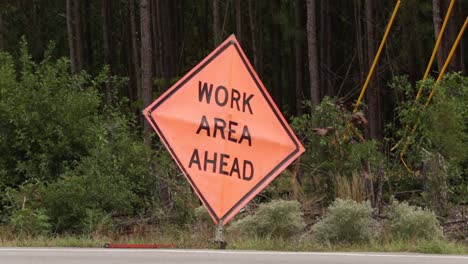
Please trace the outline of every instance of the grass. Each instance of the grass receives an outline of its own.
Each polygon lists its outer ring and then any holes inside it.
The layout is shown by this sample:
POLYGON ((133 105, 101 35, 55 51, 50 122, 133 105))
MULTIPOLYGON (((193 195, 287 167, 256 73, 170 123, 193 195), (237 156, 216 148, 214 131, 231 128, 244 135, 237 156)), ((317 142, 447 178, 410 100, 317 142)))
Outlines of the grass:
MULTIPOLYGON (((444 240, 432 241, 408 241, 374 242, 369 244, 355 245, 328 245, 315 243, 310 241, 293 240, 277 238, 268 238, 252 237, 248 238, 238 237, 230 237, 228 233, 226 238, 228 245, 227 249, 250 250, 302 251, 331 252, 406 252, 440 254, 468 254, 468 246, 461 243, 444 240)), ((193 233, 186 230, 169 229, 165 232, 155 231, 138 235, 113 237, 96 235, 92 236, 70 236, 72 235, 58 236, 20 237, 16 238, 10 234, 6 236, 0 232, 0 246, 5 247, 103 247, 106 243, 153 244, 175 244, 177 248, 216 248, 216 245, 210 241, 211 237, 207 234, 202 235, 193 233)))
POLYGON ((287 241, 280 239, 266 239, 254 238, 240 241, 233 241, 233 243, 229 245, 229 248, 247 250, 269 250, 292 251, 306 251, 329 252, 407 252, 433 254, 468 254, 468 246, 458 242, 444 240, 432 241, 393 241, 384 243, 378 242, 374 242, 369 244, 349 245, 318 244, 318 243, 302 241, 297 242, 291 241, 287 241))

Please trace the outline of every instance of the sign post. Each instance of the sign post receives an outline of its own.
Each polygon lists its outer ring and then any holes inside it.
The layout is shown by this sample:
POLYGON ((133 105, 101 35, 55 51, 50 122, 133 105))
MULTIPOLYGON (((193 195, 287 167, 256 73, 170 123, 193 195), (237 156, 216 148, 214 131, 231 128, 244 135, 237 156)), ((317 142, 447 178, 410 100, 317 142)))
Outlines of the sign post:
POLYGON ((220 250, 221 249, 225 249, 226 245, 226 241, 224 240, 223 231, 224 227, 223 222, 223 220, 220 220, 218 224, 217 224, 215 236, 215 240, 214 242, 218 244, 220 250))
POLYGON ((275 104, 245 55, 235 37, 232 35, 154 102, 144 110, 144 115, 157 133, 218 227, 215 240, 224 242, 222 235, 223 226, 290 164, 304 152, 304 148, 275 104))

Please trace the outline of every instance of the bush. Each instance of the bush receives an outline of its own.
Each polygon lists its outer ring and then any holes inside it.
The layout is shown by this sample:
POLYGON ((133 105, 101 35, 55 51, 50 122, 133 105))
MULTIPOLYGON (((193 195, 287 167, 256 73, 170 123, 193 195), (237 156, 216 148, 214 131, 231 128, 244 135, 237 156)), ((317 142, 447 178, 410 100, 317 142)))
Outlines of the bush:
POLYGON ((196 220, 200 223, 212 223, 212 219, 210 215, 204 206, 200 206, 196 208, 195 211, 194 210, 196 220))
POLYGON ((105 104, 100 89, 107 80, 107 72, 103 71, 99 76, 92 77, 84 72, 76 75, 69 74, 69 60, 63 59, 53 60, 48 52, 40 63, 32 61, 23 42, 19 63, 9 55, 0 51, 0 222, 8 222, 12 214, 20 214, 24 198, 32 210, 39 210, 47 215, 54 230, 60 232, 87 232, 90 221, 115 215, 133 215, 137 213, 147 212, 154 207, 160 206, 157 188, 160 181, 154 174, 156 170, 167 171, 167 167, 154 167, 153 152, 139 140, 138 132, 131 118, 122 113, 125 103, 116 99, 110 104, 105 104), (99 212, 90 216, 89 212, 99 212))
POLYGON ((106 213, 99 210, 87 209, 83 223, 83 228, 85 233, 89 234, 100 235, 107 235, 114 231, 115 226, 110 215, 106 213))
POLYGON ((390 219, 387 224, 388 231, 393 239, 400 240, 424 240, 437 239, 443 237, 442 229, 433 211, 423 209, 419 207, 411 206, 406 202, 399 203, 394 201, 390 210, 390 219))
POLYGON ((16 71, 13 59, 8 54, 0 53, 0 126, 0 164, 3 168, 2 182, 5 186, 16 187, 26 181, 52 181, 82 158, 88 154, 90 149, 102 136, 102 123, 106 118, 97 114, 101 103, 101 99, 96 87, 90 84, 95 81, 84 75, 73 76, 68 73, 68 62, 64 58, 54 62, 46 60, 39 64, 32 62, 23 46, 20 66, 22 71, 16 71))
POLYGON ((254 215, 247 216, 233 223, 229 230, 235 232, 246 235, 261 236, 267 236, 287 238, 297 234, 301 232, 305 226, 303 215, 299 202, 295 201, 274 200, 268 203, 260 205, 257 211, 254 215))
POLYGON ((21 236, 25 236, 44 235, 50 232, 51 226, 49 223, 49 219, 44 210, 40 209, 32 209, 24 208, 14 212, 10 219, 10 224, 14 229, 17 235, 21 236))
MULTIPOLYGON (((335 191, 338 187, 329 175, 348 175, 352 172, 360 172, 363 168, 363 161, 369 163, 370 173, 377 174, 377 168, 382 166, 383 155, 379 152, 379 143, 373 140, 363 141, 363 129, 367 121, 362 112, 358 112, 354 113, 336 98, 325 97, 318 106, 316 106, 311 114, 306 114, 293 118, 291 125, 305 147, 314 151, 306 151, 301 157, 301 168, 298 174, 301 190, 305 197, 301 197, 300 200, 317 200, 318 197, 326 203, 333 201, 337 198, 335 191), (350 124, 352 125, 354 133, 350 133, 350 124)), ((348 176, 348 180, 352 178, 348 176)))
POLYGON ((371 207, 369 202, 358 203, 352 200, 346 200, 338 199, 328 208, 328 212, 325 217, 312 227, 311 231, 314 239, 322 243, 335 243, 339 244, 344 243, 364 243, 369 242, 375 237, 375 228, 376 222, 372 218, 373 209, 371 207))

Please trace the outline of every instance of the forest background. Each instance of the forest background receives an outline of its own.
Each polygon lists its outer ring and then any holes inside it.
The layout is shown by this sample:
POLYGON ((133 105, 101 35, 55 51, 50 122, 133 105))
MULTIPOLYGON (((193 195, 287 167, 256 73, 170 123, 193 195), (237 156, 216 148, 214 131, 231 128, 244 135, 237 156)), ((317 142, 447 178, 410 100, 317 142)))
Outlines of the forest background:
MULTIPOLYGON (((409 201, 411 210, 433 212, 438 227, 451 237, 466 241, 468 230, 468 119, 467 36, 463 37, 448 68, 447 76, 438 86, 434 83, 468 14, 468 0, 456 1, 428 80, 421 81, 451 0, 403 0, 366 94, 365 103, 355 112, 352 112, 394 7, 397 1, 349 0, 205 0, 195 1, 173 0, 66 0, 0 1, 0 227, 0 237, 77 234, 110 235, 142 234, 148 229, 171 225, 203 229, 199 233, 211 233, 210 225, 202 221, 200 205, 183 176, 141 115, 141 110, 166 90, 231 34, 235 34, 274 100, 291 124, 308 151, 244 209, 238 221, 262 211, 257 207, 279 199, 298 202, 283 210, 296 210, 301 219, 296 227, 303 236, 326 214, 328 205, 340 207, 343 201, 354 200, 357 204, 343 204, 352 208, 364 205, 373 220, 391 221, 397 207, 409 201), (437 92, 427 110, 423 105, 433 87, 437 87, 437 92), (420 87, 423 91, 421 101, 414 100, 420 87), (419 127, 414 134, 407 132, 417 122, 419 127)), ((258 229, 255 234, 266 234, 258 229)))

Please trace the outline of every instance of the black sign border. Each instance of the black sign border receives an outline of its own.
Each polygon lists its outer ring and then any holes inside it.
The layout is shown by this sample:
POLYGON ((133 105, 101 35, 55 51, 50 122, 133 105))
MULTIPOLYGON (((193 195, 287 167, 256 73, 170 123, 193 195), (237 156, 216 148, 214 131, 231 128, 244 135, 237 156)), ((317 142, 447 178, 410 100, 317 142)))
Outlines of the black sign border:
POLYGON ((225 219, 249 197, 253 193, 257 191, 264 182, 265 182, 278 172, 282 166, 283 166, 301 150, 298 142, 290 130, 281 117, 281 115, 277 109, 273 105, 273 103, 262 88, 251 67, 247 60, 241 51, 237 41, 231 40, 226 43, 206 60, 203 64, 199 65, 190 75, 186 77, 184 76, 182 81, 175 88, 164 94, 162 98, 155 104, 152 107, 148 112, 148 116, 150 121, 171 153, 179 167, 190 182, 193 187, 202 201, 208 208, 209 213, 215 218, 217 222, 225 219), (151 115, 158 107, 166 101, 176 92, 226 50, 226 49, 233 45, 241 58, 251 77, 254 81, 257 87, 275 115, 277 119, 287 133, 289 137, 296 147, 289 155, 276 166, 260 181, 229 210, 221 217, 218 217, 192 179, 190 175, 182 164, 178 157, 159 127, 151 115))

